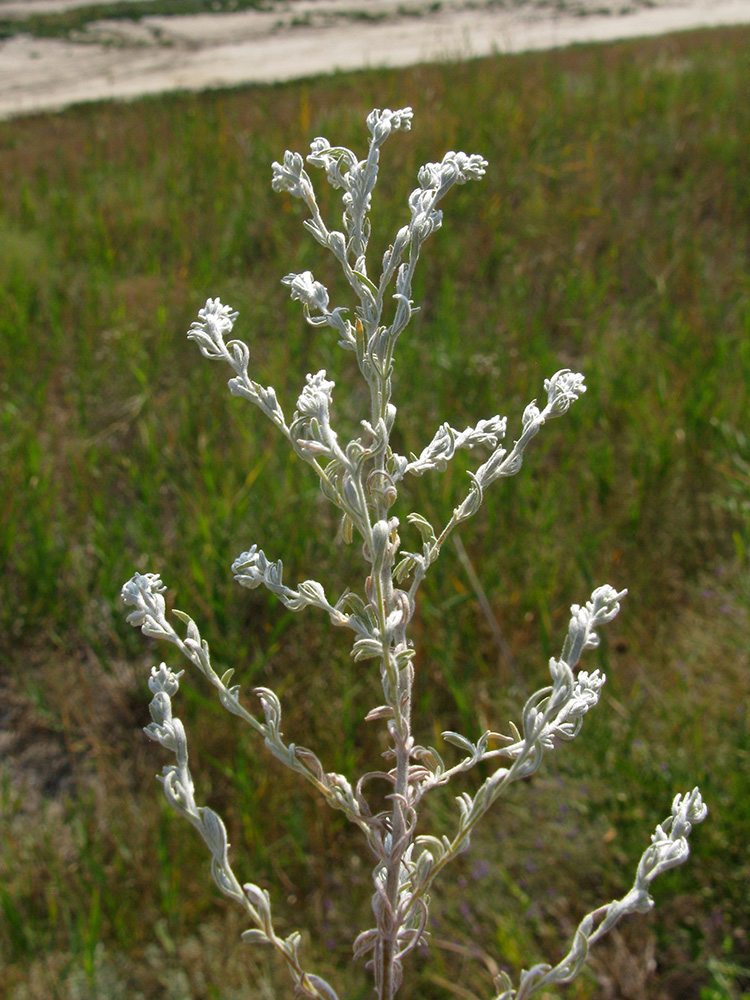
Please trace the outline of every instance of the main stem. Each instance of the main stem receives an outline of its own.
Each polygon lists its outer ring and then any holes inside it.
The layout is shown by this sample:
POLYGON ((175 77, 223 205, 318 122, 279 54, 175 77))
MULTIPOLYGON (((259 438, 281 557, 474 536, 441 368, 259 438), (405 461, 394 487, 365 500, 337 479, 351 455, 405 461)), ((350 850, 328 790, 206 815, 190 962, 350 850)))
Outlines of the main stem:
MULTIPOLYGON (((411 726, 411 668, 408 664, 400 669, 395 659, 397 650, 406 646, 406 631, 409 615, 399 624, 384 651, 381 668, 386 697, 395 714, 388 727, 393 741, 392 750, 395 756, 395 772, 390 820, 390 845, 386 859, 385 904, 376 915, 377 926, 381 939, 381 947, 375 950, 375 976, 380 1000, 393 1000, 400 983, 398 971, 399 933, 404 917, 399 911, 399 891, 402 860, 411 840, 408 815, 410 782, 411 726)), ((378 617, 382 635, 389 614, 396 609, 399 595, 393 585, 394 554, 383 560, 375 584, 378 617)), ((378 393, 372 392, 373 414, 384 418, 389 394, 387 381, 383 380, 378 393)), ((388 505, 382 497, 373 497, 376 520, 385 520, 388 515, 388 505)), ((375 471, 380 475, 385 475, 386 447, 375 459, 375 471)))
POLYGON ((408 743, 397 738, 395 747, 397 760, 393 807, 391 818, 392 835, 390 855, 387 868, 386 891, 388 906, 386 913, 387 924, 380 929, 383 937, 382 960, 383 966, 380 980, 382 984, 382 1000, 393 1000, 399 984, 399 979, 396 974, 398 949, 398 933, 400 928, 401 918, 398 913, 399 893, 399 878, 403 855, 407 846, 403 804, 408 793, 409 763, 409 754, 408 743))
MULTIPOLYGON (((411 736, 410 708, 411 704, 411 689, 410 670, 408 666, 400 670, 396 669, 397 686, 392 695, 396 715, 390 726, 395 757, 395 778, 392 795, 392 805, 390 821, 390 845, 386 866, 386 903, 379 925, 382 942, 380 953, 382 965, 376 980, 381 986, 381 1000, 393 1000, 401 978, 397 975, 399 943, 399 933, 404 916, 399 910, 399 894, 402 860, 410 842, 408 813, 411 736)), ((385 651, 385 656, 390 656, 397 643, 385 651)), ((389 567, 388 589, 393 590, 389 567)))

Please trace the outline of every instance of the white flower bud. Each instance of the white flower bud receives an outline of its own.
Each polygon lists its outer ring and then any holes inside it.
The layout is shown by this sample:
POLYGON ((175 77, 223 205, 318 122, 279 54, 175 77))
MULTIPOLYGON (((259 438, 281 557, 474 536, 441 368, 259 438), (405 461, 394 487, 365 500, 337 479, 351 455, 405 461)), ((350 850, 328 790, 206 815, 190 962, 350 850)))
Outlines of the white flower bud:
POLYGON ((284 152, 283 163, 276 162, 272 163, 272 190, 279 192, 286 191, 294 197, 302 197, 303 191, 301 181, 304 168, 302 156, 288 150, 284 152))
POLYGON ((328 307, 329 299, 328 293, 324 285, 314 280, 312 272, 306 271, 299 274, 289 273, 281 279, 283 284, 289 287, 292 300, 298 300, 309 308, 311 307, 325 313, 328 307))
POLYGON ((340 231, 334 231, 329 234, 328 241, 328 246, 334 254, 339 260, 344 260, 346 256, 346 238, 340 231))
POLYGON ((307 374, 306 379, 307 384, 297 400, 297 409, 299 416, 307 419, 316 418, 322 422, 328 420, 329 408, 332 401, 332 393, 335 383, 326 379, 326 370, 321 370, 314 374, 307 374))
POLYGON ((544 387, 548 395, 547 415, 551 417, 562 415, 569 409, 571 404, 585 392, 584 376, 579 373, 575 373, 568 369, 563 369, 554 374, 551 379, 545 379, 544 387))
POLYGON ((166 589, 158 574, 149 573, 145 574, 135 573, 133 577, 122 587, 121 596, 124 603, 136 609, 127 616, 126 621, 135 627, 141 627, 148 624, 151 620, 163 618, 165 608, 165 603, 162 594, 166 589))
POLYGON ((175 673, 162 662, 157 669, 155 665, 151 670, 151 675, 148 681, 149 689, 155 694, 162 692, 172 698, 177 692, 179 688, 179 680, 185 671, 175 673))

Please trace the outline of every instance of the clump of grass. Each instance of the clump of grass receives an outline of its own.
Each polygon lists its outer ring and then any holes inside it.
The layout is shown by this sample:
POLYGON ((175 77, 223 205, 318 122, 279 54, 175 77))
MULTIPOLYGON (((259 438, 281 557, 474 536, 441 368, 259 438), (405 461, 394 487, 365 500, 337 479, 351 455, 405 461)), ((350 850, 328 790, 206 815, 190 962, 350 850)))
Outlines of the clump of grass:
MULTIPOLYGON (((482 997, 492 979, 482 954, 552 954, 563 930, 581 916, 564 903, 568 868, 590 885, 592 904, 639 849, 629 832, 660 816, 665 789, 697 779, 712 810, 690 870, 671 874, 663 892, 678 900, 600 961, 597 977, 577 987, 580 1000, 624 981, 624 957, 657 942, 662 961, 643 987, 651 998, 697 997, 710 983, 707 955, 741 969, 750 965, 746 885, 748 692, 747 616, 738 594, 732 520, 713 500, 724 489, 712 417, 742 428, 750 383, 750 195, 744 178, 750 111, 743 97, 750 61, 750 33, 737 28, 645 41, 210 94, 159 98, 124 106, 94 106, 0 124, 0 339, 4 358, 0 381, 0 545, 6 571, 0 580, 0 640, 20 732, 49 740, 70 764, 67 784, 35 794, 31 773, 14 773, 2 806, 0 946, 9 996, 46 996, 77 969, 110 969, 135 995, 163 995, 165 978, 183 968, 194 996, 244 989, 239 956, 223 975, 210 895, 191 874, 204 861, 199 847, 179 836, 182 854, 153 859, 152 843, 168 843, 170 819, 155 802, 140 827, 128 821, 134 804, 152 803, 153 766, 140 734, 148 693, 116 667, 143 651, 120 623, 118 584, 137 568, 182 581, 178 604, 194 608, 219 664, 245 660, 244 683, 272 682, 292 705, 296 687, 310 688, 317 709, 288 723, 345 772, 376 748, 356 746, 347 725, 371 698, 345 647, 330 654, 325 634, 303 634, 258 594, 238 593, 227 567, 256 537, 284 536, 291 577, 318 562, 327 580, 346 580, 345 552, 333 559, 300 527, 314 488, 184 346, 184 329, 222 276, 222 296, 240 308, 258 373, 288 399, 299 390, 289 371, 312 370, 316 353, 278 278, 313 265, 311 250, 297 241, 296 220, 271 204, 268 163, 312 134, 334 133, 353 146, 368 108, 412 102, 426 126, 393 148, 381 191, 388 236, 409 188, 405 165, 429 159, 435 148, 480 148, 491 164, 486 213, 479 220, 461 191, 414 297, 426 304, 395 378, 411 379, 399 451, 420 450, 419 430, 438 416, 462 427, 476 413, 523 407, 544 372, 563 366, 585 369, 590 390, 565 434, 539 442, 535 461, 508 490, 489 497, 469 550, 520 675, 530 687, 540 676, 572 594, 599 577, 628 584, 630 606, 602 651, 616 731, 598 732, 595 718, 559 776, 579 784, 592 810, 558 813, 554 776, 531 787, 531 811, 511 808, 507 831, 489 834, 477 854, 490 870, 466 868, 462 878, 513 887, 518 906, 499 923, 480 908, 472 914, 481 953, 434 927, 438 980, 416 979, 413 994, 447 998, 455 981, 482 997), (83 677, 96 671, 112 678, 111 704, 92 731, 83 677), (505 845, 523 833, 540 844, 536 870, 529 872, 505 845), (570 849, 551 872, 543 846, 548 823, 562 830, 570 849), (308 675, 324 647, 334 682, 308 675), (205 941, 203 957, 186 957, 175 941, 205 941), (531 914, 523 905, 544 882, 546 896, 531 914), (163 564, 146 565, 158 537, 163 564), (327 730, 347 731, 342 751, 327 730), (422 343, 439 360, 427 368, 422 343), (53 873, 29 882, 29 869, 53 873)), ((244 809, 232 813, 228 779, 218 765, 236 743, 199 693, 191 695, 211 741, 203 750, 206 796, 230 821, 230 840, 258 849, 256 871, 276 885, 276 856, 291 875, 283 889, 327 925, 357 926, 350 897, 366 897, 366 866, 335 882, 326 860, 345 852, 347 832, 334 818, 326 822, 280 771, 266 771, 241 737, 231 772, 248 775, 244 809), (278 855, 259 851, 273 837, 278 855)), ((419 716, 434 716, 436 731, 513 711, 496 703, 506 665, 464 573, 437 567, 417 615, 419 716)), ((414 507, 449 514, 463 472, 458 466, 436 485, 417 484, 414 507)), ((321 935, 322 964, 347 965, 321 935)), ((73 978, 57 995, 78 996, 73 978)))

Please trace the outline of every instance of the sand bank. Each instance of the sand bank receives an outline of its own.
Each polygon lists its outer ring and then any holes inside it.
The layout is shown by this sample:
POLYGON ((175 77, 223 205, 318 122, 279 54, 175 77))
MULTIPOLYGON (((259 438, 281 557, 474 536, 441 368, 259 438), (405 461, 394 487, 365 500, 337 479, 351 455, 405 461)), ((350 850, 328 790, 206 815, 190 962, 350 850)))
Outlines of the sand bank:
MULTIPOLYGON (((57 40, 18 35, 0 42, 0 118, 63 108, 72 104, 101 99, 126 99, 173 90, 193 90, 304 78, 337 70, 403 66, 415 63, 476 57, 497 52, 515 52, 657 34, 699 27, 750 23, 750 0, 607 0, 572 0, 562 5, 543 0, 508 0, 504 2, 453 0, 304 0, 277 0, 265 10, 205 15, 145 17, 137 21, 101 20, 92 24, 74 40, 57 40)), ((0 19, 80 6, 82 0, 8 0, 0 3, 0 19)))

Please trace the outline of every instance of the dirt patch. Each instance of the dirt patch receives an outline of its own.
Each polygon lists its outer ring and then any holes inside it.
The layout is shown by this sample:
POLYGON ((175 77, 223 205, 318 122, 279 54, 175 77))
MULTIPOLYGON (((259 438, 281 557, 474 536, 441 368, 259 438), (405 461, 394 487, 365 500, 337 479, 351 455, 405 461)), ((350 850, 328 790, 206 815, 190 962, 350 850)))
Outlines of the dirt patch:
POLYGON ((40 674, 39 668, 28 670, 27 676, 35 680, 25 687, 21 680, 4 677, 0 685, 0 761, 13 789, 19 796, 20 812, 27 816, 39 813, 43 803, 77 795, 97 785, 97 773, 105 769, 109 775, 122 754, 122 736, 130 749, 131 734, 139 730, 143 721, 143 692, 139 689, 136 671, 131 664, 113 663, 106 672, 93 654, 84 654, 79 658, 60 662, 57 669, 40 674))

